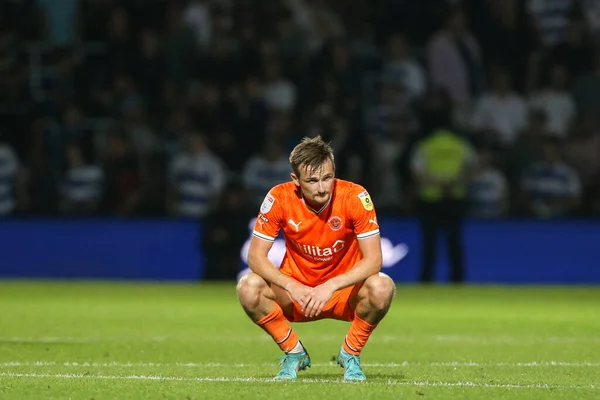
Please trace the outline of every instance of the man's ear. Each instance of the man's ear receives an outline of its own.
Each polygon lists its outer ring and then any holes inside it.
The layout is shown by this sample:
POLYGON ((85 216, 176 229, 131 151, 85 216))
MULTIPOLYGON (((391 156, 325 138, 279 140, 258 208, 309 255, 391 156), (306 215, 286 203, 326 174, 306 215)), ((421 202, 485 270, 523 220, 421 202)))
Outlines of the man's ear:
POLYGON ((290 173, 290 176, 295 185, 298 187, 300 186, 299 179, 295 174, 296 173, 290 173))

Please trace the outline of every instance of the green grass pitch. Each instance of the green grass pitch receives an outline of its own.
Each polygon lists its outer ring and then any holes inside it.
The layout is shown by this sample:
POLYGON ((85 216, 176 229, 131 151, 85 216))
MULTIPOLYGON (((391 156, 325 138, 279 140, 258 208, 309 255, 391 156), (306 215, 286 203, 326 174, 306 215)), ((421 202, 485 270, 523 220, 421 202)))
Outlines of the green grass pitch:
POLYGON ((345 383, 341 380, 343 370, 332 362, 347 330, 347 322, 324 321, 293 325, 312 356, 313 366, 292 382, 275 382, 271 380, 278 370, 277 359, 282 353, 264 332, 250 322, 237 303, 234 284, 164 284, 142 283, 2 281, 0 285, 0 399, 303 399, 540 399, 600 399, 600 288, 594 287, 399 286, 397 296, 390 312, 374 333, 362 354, 363 369, 368 378, 366 383, 345 383))

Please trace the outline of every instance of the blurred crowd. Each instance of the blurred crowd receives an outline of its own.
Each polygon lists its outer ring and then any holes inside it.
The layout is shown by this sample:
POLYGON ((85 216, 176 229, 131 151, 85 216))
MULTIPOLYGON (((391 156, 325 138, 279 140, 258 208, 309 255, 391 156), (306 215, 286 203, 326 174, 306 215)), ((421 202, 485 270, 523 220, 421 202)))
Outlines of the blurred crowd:
MULTIPOLYGON (((180 216, 207 220, 234 221, 254 215, 270 186, 289 180, 288 152, 304 136, 322 135, 336 150, 337 176, 363 184, 371 193, 381 214, 414 215, 416 192, 414 180, 415 151, 421 139, 439 127, 468 140, 471 171, 466 182, 469 215, 482 218, 525 217, 600 216, 600 1, 589 0, 239 0, 3 0, 0 7, 0 215, 44 215, 180 216)), ((240 235, 247 235, 247 226, 242 223, 240 235)))

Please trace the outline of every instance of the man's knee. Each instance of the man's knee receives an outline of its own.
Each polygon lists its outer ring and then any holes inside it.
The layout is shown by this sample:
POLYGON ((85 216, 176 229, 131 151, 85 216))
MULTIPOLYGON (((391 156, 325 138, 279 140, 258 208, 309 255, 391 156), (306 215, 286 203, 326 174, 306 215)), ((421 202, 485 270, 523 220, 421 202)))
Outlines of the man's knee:
POLYGON ((383 273, 378 274, 370 277, 365 281, 364 287, 366 288, 368 300, 372 307, 373 307, 378 311, 384 311, 388 309, 395 295, 396 288, 393 280, 387 275, 383 273))
POLYGON ((257 305, 260 300, 260 297, 265 288, 267 288, 267 285, 264 279, 258 275, 252 272, 251 272, 241 278, 238 283, 236 289, 237 295, 239 300, 242 305, 247 306, 257 305))

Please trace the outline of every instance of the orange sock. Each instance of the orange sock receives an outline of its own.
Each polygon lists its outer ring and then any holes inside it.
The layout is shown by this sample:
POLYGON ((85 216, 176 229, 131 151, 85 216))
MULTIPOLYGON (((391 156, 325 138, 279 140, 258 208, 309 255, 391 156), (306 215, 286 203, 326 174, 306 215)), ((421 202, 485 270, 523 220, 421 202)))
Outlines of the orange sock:
POLYGON ((256 323, 259 326, 269 334, 275 341, 281 349, 283 351, 287 353, 293 349, 298 344, 299 340, 296 334, 290 326, 283 313, 281 307, 276 303, 272 311, 256 323))
POLYGON ((361 351, 366 344, 371 334, 377 325, 372 325, 356 316, 352 322, 343 344, 343 349, 348 353, 354 355, 359 355, 361 351))

